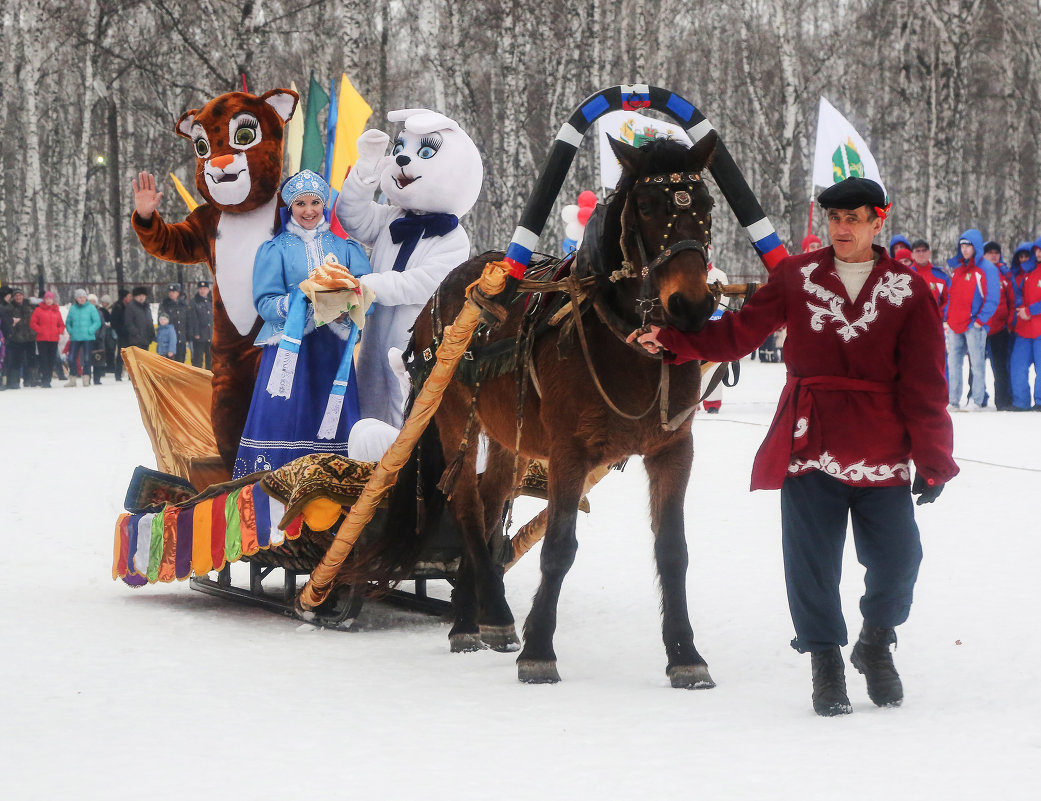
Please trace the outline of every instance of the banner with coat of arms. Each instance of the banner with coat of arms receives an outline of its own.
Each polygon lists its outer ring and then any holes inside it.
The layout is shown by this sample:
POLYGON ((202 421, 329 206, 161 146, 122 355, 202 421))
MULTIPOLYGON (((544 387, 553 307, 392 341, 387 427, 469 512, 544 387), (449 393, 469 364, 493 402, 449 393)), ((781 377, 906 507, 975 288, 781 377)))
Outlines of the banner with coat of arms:
POLYGON ((876 181, 885 189, 876 162, 864 140, 844 116, 822 96, 819 105, 819 114, 813 171, 813 183, 817 186, 828 187, 848 177, 862 177, 876 181))
POLYGON ((603 115, 597 120, 600 160, 601 186, 613 190, 621 176, 621 168, 607 141, 608 136, 623 141, 631 146, 638 147, 650 140, 658 138, 671 138, 681 142, 689 147, 693 144, 684 129, 677 125, 643 115, 632 111, 622 110, 603 115))

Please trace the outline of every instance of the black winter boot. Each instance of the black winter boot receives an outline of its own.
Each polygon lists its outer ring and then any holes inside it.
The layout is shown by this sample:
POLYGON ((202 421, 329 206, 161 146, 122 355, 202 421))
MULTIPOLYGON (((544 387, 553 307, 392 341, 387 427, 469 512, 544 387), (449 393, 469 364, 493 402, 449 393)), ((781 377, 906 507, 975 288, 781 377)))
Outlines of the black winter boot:
POLYGON ((839 647, 836 646, 828 650, 812 652, 811 659, 813 690, 812 700, 815 713, 822 716, 834 716, 848 714, 853 711, 846 692, 843 660, 839 647))
POLYGON ((852 650, 851 663, 866 679, 868 694, 873 703, 880 707, 899 706, 904 698, 901 680, 895 668, 888 645, 896 643, 895 631, 891 628, 879 628, 864 622, 859 638, 852 650))

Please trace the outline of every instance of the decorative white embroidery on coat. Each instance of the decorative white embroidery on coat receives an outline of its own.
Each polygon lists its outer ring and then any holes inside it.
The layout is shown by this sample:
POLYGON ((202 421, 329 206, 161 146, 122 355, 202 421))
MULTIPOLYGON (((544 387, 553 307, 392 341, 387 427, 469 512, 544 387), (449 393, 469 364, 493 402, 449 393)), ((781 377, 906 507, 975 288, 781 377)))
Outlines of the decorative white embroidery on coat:
POLYGON ((810 275, 818 264, 808 264, 801 269, 804 279, 804 291, 828 304, 827 309, 808 302, 807 307, 812 313, 810 324, 813 331, 821 332, 826 322, 831 318, 836 322, 839 334, 846 343, 868 329, 869 325, 878 317, 877 303, 879 299, 884 299, 894 306, 901 306, 905 298, 911 297, 911 276, 886 272, 875 285, 868 300, 864 305, 861 316, 853 322, 847 320, 842 310, 842 297, 816 284, 810 279, 810 275))
POLYGON ((824 451, 817 460, 792 460, 788 468, 788 472, 793 474, 808 469, 817 469, 829 475, 843 480, 855 482, 866 480, 874 482, 891 480, 897 478, 906 481, 910 478, 909 464, 905 462, 898 463, 891 465, 881 465, 869 466, 862 460, 848 466, 843 466, 831 456, 830 452, 824 451))
POLYGON ((808 418, 802 417, 797 420, 793 436, 794 439, 798 439, 806 435, 808 428, 808 418))

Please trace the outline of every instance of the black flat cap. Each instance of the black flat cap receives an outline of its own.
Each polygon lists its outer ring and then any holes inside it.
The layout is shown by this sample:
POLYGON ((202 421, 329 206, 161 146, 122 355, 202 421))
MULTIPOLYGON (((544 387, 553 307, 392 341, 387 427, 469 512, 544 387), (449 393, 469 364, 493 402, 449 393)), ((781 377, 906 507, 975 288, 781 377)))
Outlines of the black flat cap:
POLYGON ((849 177, 822 191, 816 200, 822 209, 835 209, 852 210, 862 206, 875 207, 886 207, 886 199, 881 186, 876 182, 870 179, 855 177, 849 177))

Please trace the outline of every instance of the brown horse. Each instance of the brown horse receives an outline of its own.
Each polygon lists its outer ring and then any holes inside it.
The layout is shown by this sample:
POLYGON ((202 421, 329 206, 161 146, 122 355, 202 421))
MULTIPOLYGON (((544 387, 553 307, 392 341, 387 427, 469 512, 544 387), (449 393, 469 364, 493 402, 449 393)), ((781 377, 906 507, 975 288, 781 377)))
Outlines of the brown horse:
MULTIPOLYGON (((701 374, 697 363, 668 368, 625 340, 625 335, 651 320, 693 332, 703 327, 719 301, 706 279, 712 200, 699 174, 708 166, 717 140, 713 132, 692 148, 662 139, 638 148, 611 141, 624 171, 616 192, 589 224, 586 241, 575 262, 574 276, 590 278, 579 321, 564 310, 556 320, 569 319, 569 326, 544 324, 560 307, 544 297, 534 309, 519 300, 510 306, 507 319, 474 344, 475 355, 505 340, 520 340, 511 372, 487 376, 475 386, 453 381, 434 416, 446 462, 463 459, 448 501, 464 540, 466 557, 453 597, 457 619, 449 635, 454 652, 486 646, 505 651, 518 648, 514 619, 505 600, 502 575, 488 543, 501 541, 502 511, 514 485, 518 463, 514 452, 520 427, 520 470, 534 457, 548 461, 548 522, 541 557, 542 579, 524 628, 524 645, 518 659, 520 681, 539 683, 559 681, 553 644, 559 590, 576 554, 576 514, 586 478, 595 468, 641 454, 650 480, 651 521, 662 594, 663 634, 668 660, 667 673, 674 687, 713 687, 705 662, 694 646, 684 587, 687 564, 683 503, 692 461, 691 414, 698 400, 701 374), (477 424, 491 441, 486 471, 478 478, 475 446, 460 451, 460 442, 476 443, 477 424)), ((498 254, 486 254, 461 265, 447 278, 414 325, 414 359, 442 339, 441 322, 455 318, 465 289, 498 254)), ((415 508, 415 484, 404 500, 415 508)))

